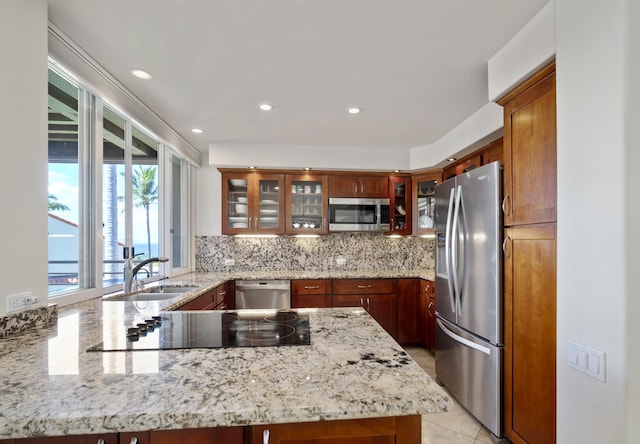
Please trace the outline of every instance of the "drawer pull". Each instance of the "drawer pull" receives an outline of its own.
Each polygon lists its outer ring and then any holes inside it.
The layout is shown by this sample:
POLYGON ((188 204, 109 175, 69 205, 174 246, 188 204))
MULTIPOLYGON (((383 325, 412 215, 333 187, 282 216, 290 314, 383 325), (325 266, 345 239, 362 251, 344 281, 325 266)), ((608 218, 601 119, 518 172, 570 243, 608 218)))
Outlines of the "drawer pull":
POLYGON ((138 444, 138 441, 137 437, 132 437, 130 441, 130 444, 138 444))
POLYGON ((269 444, 269 436, 270 434, 269 429, 265 429, 263 433, 263 444, 269 444))
POLYGON ((308 286, 306 285, 305 284, 304 289, 318 289, 321 287, 318 285, 312 286, 308 286))
POLYGON ((365 289, 370 288, 373 286, 371 285, 357 285, 357 288, 360 289, 365 289))

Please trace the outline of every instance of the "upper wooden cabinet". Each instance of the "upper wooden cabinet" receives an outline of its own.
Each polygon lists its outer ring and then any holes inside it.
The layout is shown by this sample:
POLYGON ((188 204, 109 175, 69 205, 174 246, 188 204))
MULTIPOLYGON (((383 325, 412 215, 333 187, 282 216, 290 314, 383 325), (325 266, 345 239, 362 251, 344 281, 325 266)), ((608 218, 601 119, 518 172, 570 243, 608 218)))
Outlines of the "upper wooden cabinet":
POLYGON ((222 173, 222 234, 240 234, 249 233, 280 234, 284 233, 284 174, 238 173, 222 173))
POLYGON ((476 168, 482 165, 482 155, 478 152, 474 152, 470 157, 466 157, 455 163, 448 166, 443 169, 444 180, 454 177, 476 168))
POLYGON ((285 185, 286 213, 285 232, 288 234, 324 234, 328 233, 328 224, 327 220, 328 208, 327 188, 328 180, 327 175, 286 175, 285 185))
POLYGON ((329 197, 352 197, 375 198, 389 198, 389 181, 388 176, 371 176, 339 175, 329 175, 329 197))
POLYGON ((450 164, 443 169, 443 180, 446 180, 464 173, 483 165, 496 161, 503 161, 503 138, 499 138, 494 141, 463 157, 450 164))
POLYGON ((551 222, 556 221, 556 113, 555 64, 541 71, 529 82, 524 90, 518 89, 498 102, 504 106, 504 199, 503 205, 505 226, 551 222))
POLYGON ((441 183, 442 176, 440 172, 434 172, 417 175, 412 177, 412 212, 413 234, 417 235, 434 234, 434 220, 435 200, 434 191, 437 184, 441 183))
POLYGON ((392 218, 391 219, 391 229, 389 234, 408 235, 412 234, 412 220, 411 181, 411 177, 389 177, 389 186, 390 206, 392 218))

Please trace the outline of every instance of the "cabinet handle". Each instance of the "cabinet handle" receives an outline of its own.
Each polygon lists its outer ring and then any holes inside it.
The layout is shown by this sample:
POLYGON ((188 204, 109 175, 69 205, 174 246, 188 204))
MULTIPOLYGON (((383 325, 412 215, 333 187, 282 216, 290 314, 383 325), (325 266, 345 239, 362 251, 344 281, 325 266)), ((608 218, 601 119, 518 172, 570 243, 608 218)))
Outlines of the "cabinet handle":
POLYGON ((504 240, 502 245, 503 253, 505 254, 506 258, 510 258, 511 252, 511 240, 510 236, 507 235, 504 240), (509 246, 508 252, 507 249, 507 243, 509 246))
POLYGON ((429 318, 433 317, 433 314, 431 310, 432 306, 434 305, 433 302, 429 302, 427 309, 427 313, 429 318))
POLYGON ((97 444, 105 444, 105 441, 102 439, 98 439, 97 442, 97 444))
POLYGON ((221 296, 225 296, 226 295, 226 291, 221 291, 220 294, 221 296))
POLYGON ((361 296, 360 301, 360 305, 363 309, 364 307, 364 300, 361 296))
POLYGON ((270 434, 269 429, 265 429, 263 433, 263 444, 269 444, 269 436, 270 434))
POLYGON ((361 193, 364 193, 364 185, 362 182, 360 185, 361 189, 361 193))
POLYGON ((370 288, 373 286, 369 285, 357 285, 358 290, 359 289, 363 289, 370 288))
POLYGON ((502 206, 502 210, 504 214, 504 215, 508 216, 510 214, 510 204, 508 209, 507 208, 507 201, 509 201, 509 205, 510 203, 510 198, 508 194, 506 194, 503 199, 502 206))
POLYGON ((367 297, 367 311, 370 312, 370 298, 367 297))
POLYGON ((426 292, 424 293, 429 293, 430 289, 430 285, 426 285, 424 291, 426 292))
POLYGON ((319 285, 311 286, 306 286, 305 284, 304 289, 318 289, 320 288, 319 285))
POLYGON ((137 437, 132 437, 130 441, 130 444, 137 444, 138 442, 138 441, 137 437))

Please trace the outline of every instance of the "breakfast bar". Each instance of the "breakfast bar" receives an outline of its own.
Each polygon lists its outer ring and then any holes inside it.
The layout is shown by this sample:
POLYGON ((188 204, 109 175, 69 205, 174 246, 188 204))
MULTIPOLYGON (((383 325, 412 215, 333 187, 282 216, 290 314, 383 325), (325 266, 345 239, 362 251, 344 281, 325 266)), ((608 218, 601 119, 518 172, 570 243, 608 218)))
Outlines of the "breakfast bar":
POLYGON ((245 435, 257 426, 358 420, 397 419, 420 427, 419 415, 449 410, 451 399, 362 308, 299 309, 299 313, 308 318, 309 344, 247 347, 190 348, 126 351, 100 351, 100 343, 127 348, 127 328, 163 313, 177 304, 174 300, 140 302, 94 299, 60 309, 55 324, 0 341, 0 373, 4 382, 0 398, 0 439, 97 434, 123 434, 147 431, 240 428, 245 435))

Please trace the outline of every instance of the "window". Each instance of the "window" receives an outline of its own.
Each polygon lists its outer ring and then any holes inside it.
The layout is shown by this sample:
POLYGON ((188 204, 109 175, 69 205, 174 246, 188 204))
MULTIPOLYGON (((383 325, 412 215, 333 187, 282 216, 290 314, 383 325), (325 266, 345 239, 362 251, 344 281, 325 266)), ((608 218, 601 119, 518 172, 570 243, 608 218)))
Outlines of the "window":
MULTIPOLYGON (((170 268, 175 272, 190 271, 189 215, 189 163, 175 155, 172 150, 131 118, 104 103, 99 97, 52 62, 49 70, 48 207, 49 295, 55 297, 92 288, 90 297, 95 297, 95 292, 107 292, 119 289, 124 279, 123 266, 126 254, 136 254, 136 262, 158 256, 171 256, 170 268), (171 227, 166 237, 160 236, 162 225, 171 227), (166 217, 160 212, 166 207, 166 217)), ((164 264, 150 263, 140 270, 139 278, 157 279, 164 274, 164 264)))
POLYGON ((86 130, 80 127, 79 116, 81 90, 75 85, 54 70, 49 70, 48 91, 48 242, 48 273, 49 293, 58 293, 80 289, 87 284, 87 277, 82 275, 79 263, 82 240, 80 233, 82 210, 80 203, 81 176, 79 167, 80 157, 84 155, 81 132, 86 130))
POLYGON ((189 267, 190 243, 190 233, 188 221, 188 216, 190 212, 189 197, 189 163, 173 153, 170 156, 171 182, 171 200, 170 209, 171 215, 170 230, 171 256, 172 260, 171 265, 172 271, 177 273, 189 267))

